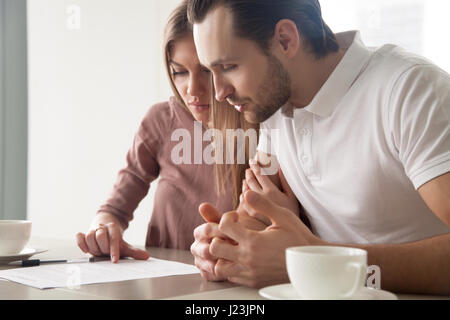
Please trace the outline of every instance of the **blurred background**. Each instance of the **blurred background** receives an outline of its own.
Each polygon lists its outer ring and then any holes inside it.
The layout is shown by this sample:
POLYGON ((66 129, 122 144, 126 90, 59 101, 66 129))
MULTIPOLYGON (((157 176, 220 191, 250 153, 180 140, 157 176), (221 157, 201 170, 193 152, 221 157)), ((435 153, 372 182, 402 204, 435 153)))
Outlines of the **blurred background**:
MULTIPOLYGON (((0 219, 30 219, 33 223, 32 235, 71 240, 77 232, 87 230, 94 214, 106 198, 115 181, 117 172, 125 163, 125 156, 141 119, 151 105, 168 99, 171 93, 164 69, 161 44, 164 24, 171 10, 178 4, 178 0, 0 0, 0 219)), ((334 32, 359 29, 364 42, 370 46, 394 43, 431 60, 445 70, 450 72, 450 45, 448 40, 450 0, 321 0, 324 19, 334 32)), ((124 238, 133 244, 143 245, 154 200, 155 182, 135 213, 135 217, 124 238)))

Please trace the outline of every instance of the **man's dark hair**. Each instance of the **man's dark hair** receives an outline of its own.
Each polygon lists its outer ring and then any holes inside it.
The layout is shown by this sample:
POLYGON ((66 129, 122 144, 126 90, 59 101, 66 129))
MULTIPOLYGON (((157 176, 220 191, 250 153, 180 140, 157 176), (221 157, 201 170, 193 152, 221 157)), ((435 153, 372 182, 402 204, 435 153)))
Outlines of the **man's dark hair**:
POLYGON ((332 52, 337 52, 339 48, 335 35, 322 19, 321 8, 318 0, 188 0, 188 16, 189 20, 192 24, 201 23, 212 10, 222 5, 229 9, 233 17, 233 27, 235 35, 242 38, 255 41, 266 54, 270 45, 270 41, 273 37, 276 25, 281 19, 288 19, 293 21, 297 26, 300 35, 305 41, 312 53, 318 58, 323 57, 332 52))

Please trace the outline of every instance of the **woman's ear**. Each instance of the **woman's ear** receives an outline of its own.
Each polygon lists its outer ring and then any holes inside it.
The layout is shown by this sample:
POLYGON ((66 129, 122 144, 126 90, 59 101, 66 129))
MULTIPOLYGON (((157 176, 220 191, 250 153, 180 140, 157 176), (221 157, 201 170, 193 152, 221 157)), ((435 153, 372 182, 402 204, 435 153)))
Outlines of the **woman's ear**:
POLYGON ((273 45, 278 48, 279 52, 287 58, 292 58, 296 56, 300 47, 301 38, 300 40, 300 34, 295 23, 291 20, 287 19, 283 19, 278 22, 275 28, 275 31, 273 39, 273 45))

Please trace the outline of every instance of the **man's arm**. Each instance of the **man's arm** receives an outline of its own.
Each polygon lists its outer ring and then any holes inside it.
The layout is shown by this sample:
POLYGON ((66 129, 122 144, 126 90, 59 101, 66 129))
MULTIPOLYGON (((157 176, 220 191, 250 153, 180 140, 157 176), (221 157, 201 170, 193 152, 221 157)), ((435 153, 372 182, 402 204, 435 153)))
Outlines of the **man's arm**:
MULTIPOLYGON (((244 197, 245 203, 251 214, 255 212, 264 215, 270 219, 273 227, 257 232, 245 230, 233 221, 233 215, 225 214, 222 218, 219 227, 220 231, 242 245, 232 246, 223 243, 214 246, 211 251, 214 256, 237 262, 240 267, 224 266, 215 270, 218 274, 240 284, 256 287, 278 283, 287 279, 284 250, 290 246, 315 245, 328 245, 358 247, 368 251, 369 265, 378 265, 381 270, 381 288, 400 293, 413 293, 450 295, 450 233, 410 243, 400 244, 341 244, 325 242, 317 237, 292 214, 274 203, 266 197, 262 197, 253 192, 247 192, 244 197)), ((423 194, 430 190, 439 190, 433 193, 434 213, 443 221, 448 221, 450 209, 446 191, 450 186, 448 174, 432 180, 421 188, 420 193, 423 194)), ((426 197, 425 202, 430 203, 430 199, 426 197)))
MULTIPOLYGON (((448 90, 450 83, 450 76, 433 65, 416 65, 401 75, 391 93, 389 108, 389 114, 392 142, 396 147, 406 173, 414 184, 420 184, 423 177, 417 178, 434 165, 439 158, 444 168, 450 146, 449 134, 449 125, 450 97, 448 90)), ((398 292, 438 294, 450 294, 450 233, 406 244, 386 245, 369 245, 364 247, 369 253, 369 263, 379 265, 381 269, 381 277, 382 287, 398 292)), ((432 212, 444 223, 450 226, 450 172, 432 180, 418 188, 419 193, 432 212)), ((422 214, 432 214, 426 211, 422 214)))
MULTIPOLYGON (((447 234, 407 244, 389 245, 375 245, 357 246, 367 250, 369 254, 369 264, 381 266, 381 280, 384 288, 397 292, 436 294, 446 294, 450 295, 450 234, 447 234)), ((441 220, 445 223, 450 226, 450 172, 423 185, 418 191, 433 213, 441 220)))
POLYGON ((426 239, 411 243, 401 244, 371 245, 350 245, 348 246, 361 248, 368 251, 368 264, 380 266, 381 272, 381 288, 398 293, 429 294, 450 295, 450 233, 432 238, 426 239))
POLYGON ((421 196, 428 206, 436 215, 440 219, 450 227, 450 172, 427 183, 420 187, 418 191, 421 196))

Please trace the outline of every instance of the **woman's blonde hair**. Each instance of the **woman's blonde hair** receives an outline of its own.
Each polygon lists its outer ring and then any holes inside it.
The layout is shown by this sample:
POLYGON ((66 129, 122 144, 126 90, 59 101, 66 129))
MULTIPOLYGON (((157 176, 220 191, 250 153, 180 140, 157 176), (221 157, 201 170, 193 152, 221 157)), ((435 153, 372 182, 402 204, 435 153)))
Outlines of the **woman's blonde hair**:
POLYGON ((225 101, 221 103, 214 99, 211 110, 212 127, 221 133, 215 137, 216 152, 218 144, 222 146, 223 153, 217 155, 224 161, 217 161, 217 157, 215 164, 215 175, 216 189, 220 195, 229 192, 229 183, 232 182, 233 192, 233 204, 235 208, 239 205, 239 197, 242 191, 242 182, 245 177, 245 172, 249 167, 249 160, 255 156, 259 133, 259 125, 249 123, 244 119, 244 115, 236 110, 225 101), (244 134, 249 132, 254 132, 248 139, 244 134), (231 135, 227 134, 230 130, 236 134, 231 135), (244 153, 245 159, 240 156, 241 151, 244 153), (231 163, 227 163, 226 159, 231 159, 231 163), (216 139, 223 139, 221 144, 216 139), (256 141, 251 142, 252 136, 256 141), (237 138, 239 135, 244 139, 237 138), (231 136, 233 140, 228 139, 231 136))
POLYGON ((173 10, 168 19, 164 30, 163 41, 163 54, 165 67, 168 78, 173 92, 175 96, 181 105, 187 108, 174 83, 172 74, 171 65, 171 52, 174 46, 174 43, 184 37, 192 34, 192 26, 189 22, 187 18, 187 1, 183 1, 173 10))

